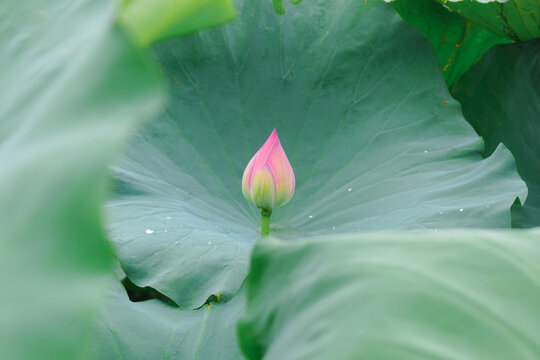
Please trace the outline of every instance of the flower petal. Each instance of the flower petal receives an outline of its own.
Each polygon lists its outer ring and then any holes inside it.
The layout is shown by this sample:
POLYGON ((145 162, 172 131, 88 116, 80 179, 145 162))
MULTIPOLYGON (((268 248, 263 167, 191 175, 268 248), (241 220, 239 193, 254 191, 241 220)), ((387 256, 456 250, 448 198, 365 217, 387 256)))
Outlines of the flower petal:
POLYGON ((245 198, 260 208, 271 209, 283 205, 289 201, 294 193, 295 183, 295 179, 293 170, 281 145, 276 129, 274 129, 262 147, 260 148, 247 165, 242 178, 242 191, 245 198))
POLYGON ((256 155, 250 160, 250 161, 246 167, 246 168, 243 174, 242 183, 242 191, 244 196, 248 201, 253 202, 252 198, 251 197, 251 187, 252 181, 251 183, 253 172, 253 166, 256 155))
POLYGON ((269 166, 276 182, 276 200, 274 206, 277 207, 284 205, 290 200, 294 192, 295 182, 293 170, 278 138, 272 150, 267 159, 267 163, 269 166))
POLYGON ((258 151, 255 155, 255 160, 253 165, 255 171, 264 165, 267 161, 267 159, 275 145, 279 140, 277 134, 276 129, 274 129, 266 141, 263 145, 258 151))
POLYGON ((275 181, 269 166, 265 164, 256 171, 253 177, 251 193, 251 198, 253 202, 258 208, 265 209, 273 209, 275 204, 276 196, 276 192, 275 181))

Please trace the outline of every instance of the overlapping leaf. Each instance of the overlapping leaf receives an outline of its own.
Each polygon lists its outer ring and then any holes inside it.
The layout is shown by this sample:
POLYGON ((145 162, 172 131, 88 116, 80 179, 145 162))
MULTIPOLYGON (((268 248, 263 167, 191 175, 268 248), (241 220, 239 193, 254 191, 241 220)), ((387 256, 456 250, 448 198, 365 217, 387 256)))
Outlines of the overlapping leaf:
POLYGON ((450 10, 455 12, 476 23, 494 32, 516 41, 525 41, 540 37, 540 2, 536 0, 437 0, 450 10))
POLYGON ((213 359, 232 360, 241 358, 236 338, 236 323, 240 314, 244 309, 244 292, 226 304, 210 303, 197 310, 181 310, 166 304, 158 300, 152 300, 141 302, 131 302, 123 288, 119 285, 107 297, 105 307, 98 323, 99 331, 93 343, 95 358, 104 360, 117 359, 213 359))
POLYGON ((479 231, 461 231, 389 233, 346 235, 331 235, 315 238, 278 240, 274 238, 266 238, 259 242, 254 251, 248 286, 247 316, 239 324, 239 337, 244 354, 249 360, 262 359, 442 359, 535 359, 540 357, 540 324, 537 320, 540 315, 540 242, 539 232, 479 231))
POLYGON ((485 52, 497 44, 510 42, 510 40, 492 32, 486 28, 447 10, 435 0, 387 0, 398 12, 403 19, 420 30, 431 42, 440 60, 446 82, 451 87, 458 78, 480 59, 485 52))
POLYGON ((516 205, 513 209, 513 226, 520 227, 540 226, 540 80, 540 40, 535 40, 530 42, 496 47, 485 56, 480 64, 471 69, 453 89, 453 93, 462 104, 466 118, 486 141, 485 153, 490 154, 501 141, 512 151, 516 161, 519 173, 526 182, 529 189, 529 197, 523 207, 516 205))
POLYGON ((115 170, 118 179, 117 196, 108 209, 113 242, 127 275, 140 286, 151 286, 175 300, 182 307, 198 308, 213 293, 226 302, 237 292, 247 273, 249 253, 260 228, 258 212, 242 198, 240 180, 245 165, 275 126, 295 171, 298 186, 294 198, 286 207, 274 210, 272 232, 283 234, 324 234, 389 229, 439 229, 451 227, 509 227, 509 208, 518 195, 523 201, 527 190, 517 175, 512 155, 502 146, 490 158, 482 159, 483 143, 460 113, 459 105, 451 98, 444 83, 438 61, 429 44, 418 31, 406 25, 389 6, 381 2, 343 0, 338 2, 310 1, 288 9, 285 15, 276 15, 270 1, 248 1, 238 3, 239 21, 224 27, 161 44, 154 49, 164 77, 170 82, 171 98, 158 119, 141 129, 115 170))

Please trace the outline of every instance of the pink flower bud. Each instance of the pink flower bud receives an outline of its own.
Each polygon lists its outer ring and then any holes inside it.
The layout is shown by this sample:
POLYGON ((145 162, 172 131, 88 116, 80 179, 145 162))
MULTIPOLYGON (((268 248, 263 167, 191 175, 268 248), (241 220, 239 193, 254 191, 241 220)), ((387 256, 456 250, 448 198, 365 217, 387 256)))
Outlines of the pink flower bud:
POLYGON ((281 145, 275 128, 264 144, 253 157, 248 164, 244 172, 242 182, 242 189, 244 197, 249 201, 255 204, 258 208, 267 209, 271 209, 276 208, 285 204, 291 199, 295 188, 295 179, 293 170, 281 145))

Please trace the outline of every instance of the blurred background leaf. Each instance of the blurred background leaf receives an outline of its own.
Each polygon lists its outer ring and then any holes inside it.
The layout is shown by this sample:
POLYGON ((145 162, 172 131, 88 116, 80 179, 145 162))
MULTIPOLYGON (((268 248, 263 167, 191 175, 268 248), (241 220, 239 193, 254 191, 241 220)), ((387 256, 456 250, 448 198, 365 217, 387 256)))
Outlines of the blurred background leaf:
POLYGON ((261 359, 441 359, 535 359, 540 357, 540 324, 537 320, 540 315, 540 264, 539 232, 462 230, 458 231, 330 235, 316 238, 266 238, 256 244, 247 285, 247 313, 239 325, 239 338, 243 352, 249 360, 261 359))
POLYGON ((430 40, 440 60, 443 71, 444 77, 449 87, 453 85, 457 79, 481 58, 484 53, 496 44, 512 42, 510 40, 491 31, 486 28, 447 10, 435 0, 396 0, 389 2, 406 22, 416 27, 430 40))
POLYGON ((129 0, 124 2, 119 17, 119 22, 125 27, 136 42, 143 46, 165 39, 188 34, 204 28, 216 26, 231 21, 235 16, 232 0, 129 0))
POLYGON ((0 157, 0 191, 2 202, 0 209, 0 276, 0 359, 76 359, 90 357, 88 341, 92 334, 94 316, 111 281, 112 254, 102 231, 101 210, 108 184, 109 165, 119 151, 132 123, 146 118, 155 112, 161 100, 161 92, 157 85, 158 79, 152 74, 139 54, 112 24, 115 14, 114 2, 109 1, 56 1, 7 2, 2 4, 1 58, 0 157))
POLYGON ((527 42, 498 46, 487 53, 481 62, 464 75, 452 90, 453 95, 461 102, 465 117, 485 140, 486 146, 484 153, 487 157, 502 142, 510 149, 516 160, 518 171, 527 184, 529 195, 524 206, 515 205, 512 210, 513 227, 531 227, 540 225, 540 39, 527 42))
POLYGON ((492 1, 480 0, 437 0, 450 10, 455 12, 476 23, 496 33, 515 41, 525 41, 540 37, 540 1, 536 0, 509 0, 505 1, 501 0, 492 1))

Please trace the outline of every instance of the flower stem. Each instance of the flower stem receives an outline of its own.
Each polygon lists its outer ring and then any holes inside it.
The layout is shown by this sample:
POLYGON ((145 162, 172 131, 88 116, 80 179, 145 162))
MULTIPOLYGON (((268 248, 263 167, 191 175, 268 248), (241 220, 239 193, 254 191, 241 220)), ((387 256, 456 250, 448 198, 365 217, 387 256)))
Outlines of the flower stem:
POLYGON ((268 236, 269 232, 270 219, 272 211, 271 209, 261 209, 262 222, 261 223, 261 237, 268 236))

